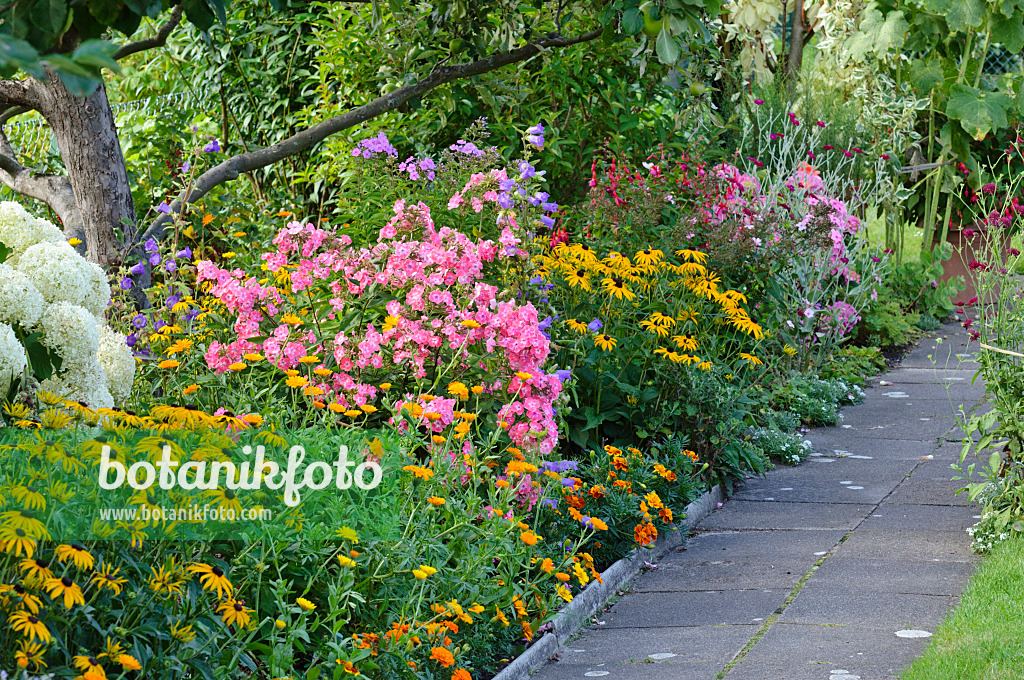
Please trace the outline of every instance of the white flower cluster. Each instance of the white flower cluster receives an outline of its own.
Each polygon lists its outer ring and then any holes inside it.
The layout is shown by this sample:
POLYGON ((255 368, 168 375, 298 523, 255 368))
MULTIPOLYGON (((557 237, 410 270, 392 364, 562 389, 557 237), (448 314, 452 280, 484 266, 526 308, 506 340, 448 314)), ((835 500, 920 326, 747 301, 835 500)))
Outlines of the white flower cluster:
POLYGON ((128 398, 134 380, 135 360, 123 336, 110 329, 102 316, 110 302, 110 283, 101 267, 84 259, 65 240, 61 231, 50 222, 33 217, 17 202, 0 202, 0 242, 13 251, 0 266, 0 392, 4 392, 27 365, 25 351, 11 326, 19 326, 25 333, 40 332, 42 344, 62 358, 61 372, 42 382, 40 388, 66 398, 83 402, 92 408, 108 408, 128 398))

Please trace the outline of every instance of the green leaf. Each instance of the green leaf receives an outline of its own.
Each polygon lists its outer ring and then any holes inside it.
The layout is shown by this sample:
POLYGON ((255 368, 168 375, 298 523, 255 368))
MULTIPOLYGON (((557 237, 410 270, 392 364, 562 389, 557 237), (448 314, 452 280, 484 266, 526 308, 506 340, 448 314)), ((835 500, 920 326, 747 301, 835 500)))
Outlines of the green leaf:
POLYGON ((78 46, 71 55, 72 61, 85 67, 95 69, 98 73, 100 69, 106 68, 117 74, 121 73, 120 67, 113 57, 117 50, 117 46, 109 42, 101 40, 89 40, 78 46))
POLYGON ((984 21, 986 5, 983 0, 953 0, 945 14, 946 21, 950 30, 954 32, 965 32, 969 29, 980 27, 984 21))
POLYGON ((78 64, 68 57, 56 54, 48 54, 45 59, 57 72, 62 82, 71 93, 77 96, 84 97, 88 96, 94 92, 101 82, 101 77, 98 71, 90 69, 78 64))
POLYGON ((96 21, 102 25, 108 25, 117 19, 122 9, 122 4, 116 0, 87 0, 86 6, 89 12, 96 21))
POLYGON ((678 61, 680 54, 680 48, 675 38, 669 34, 669 31, 663 29, 659 34, 656 40, 656 52, 659 59, 663 64, 674 64, 678 61))
POLYGON ((1011 18, 993 21, 991 36, 992 42, 1001 43, 1009 51, 1013 53, 1017 53, 1024 49, 1024 15, 1020 11, 1016 11, 1011 18))
POLYGON ((13 249, 12 249, 2 242, 0 242, 0 263, 5 262, 13 252, 13 249))
POLYGON ((30 12, 30 18, 36 28, 56 36, 63 32, 68 14, 68 7, 65 0, 37 0, 30 12))
POLYGON ((1005 127, 1007 123, 1006 112, 1014 102, 1007 96, 999 92, 986 92, 958 83, 951 87, 949 100, 945 112, 948 118, 959 120, 964 130, 976 140, 984 139, 988 133, 1005 127))
POLYGON ((19 40, 7 35, 0 34, 0 67, 11 70, 21 69, 32 76, 42 80, 46 78, 46 73, 40 61, 38 51, 29 43, 23 40, 19 40))
POLYGON ((885 16, 873 6, 869 6, 862 14, 862 19, 858 33, 851 37, 848 45, 853 57, 858 61, 862 61, 870 54, 881 57, 886 54, 892 49, 900 49, 903 45, 910 27, 902 11, 896 10, 891 11, 885 16))
POLYGON ((204 32, 208 31, 215 21, 215 17, 204 0, 183 0, 182 5, 187 19, 191 23, 204 32))
POLYGON ((944 82, 943 72, 939 64, 932 62, 926 62, 921 59, 917 59, 911 64, 910 73, 910 81, 920 94, 928 94, 933 90, 944 82))
POLYGON ((638 8, 634 7, 626 10, 623 14, 621 21, 621 27, 623 32, 629 35, 636 35, 643 28, 644 22, 642 14, 638 8))
POLYGON ((207 5, 215 14, 223 26, 227 26, 226 7, 227 3, 220 0, 206 0, 207 5))

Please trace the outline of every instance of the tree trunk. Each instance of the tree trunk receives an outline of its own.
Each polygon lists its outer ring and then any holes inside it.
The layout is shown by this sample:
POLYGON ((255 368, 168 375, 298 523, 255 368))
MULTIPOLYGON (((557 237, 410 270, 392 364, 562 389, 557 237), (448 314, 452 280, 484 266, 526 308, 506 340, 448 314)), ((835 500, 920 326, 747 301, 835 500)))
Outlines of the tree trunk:
POLYGON ((44 85, 49 96, 44 114, 51 127, 76 199, 84 233, 88 259, 105 266, 117 263, 121 257, 115 229, 128 230, 134 228, 136 217, 124 158, 118 137, 112 110, 103 84, 92 94, 84 98, 73 96, 52 73, 44 85))
POLYGON ((803 24, 804 14, 804 0, 795 0, 788 59, 788 71, 794 81, 798 79, 802 64, 802 55, 805 43, 805 28, 803 24))

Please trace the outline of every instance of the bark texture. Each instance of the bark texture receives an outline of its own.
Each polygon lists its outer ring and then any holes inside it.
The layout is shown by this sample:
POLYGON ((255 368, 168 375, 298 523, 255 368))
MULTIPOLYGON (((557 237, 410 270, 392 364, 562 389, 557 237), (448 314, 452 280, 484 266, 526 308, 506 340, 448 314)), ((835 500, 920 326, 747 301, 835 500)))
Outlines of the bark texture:
POLYGON ((41 112, 50 124, 74 194, 84 229, 88 259, 105 266, 118 262, 121 256, 120 245, 115 236, 115 229, 128 230, 135 224, 135 212, 124 158, 118 137, 113 114, 104 84, 86 98, 76 97, 68 91, 58 77, 52 75, 45 84, 47 100, 41 112))

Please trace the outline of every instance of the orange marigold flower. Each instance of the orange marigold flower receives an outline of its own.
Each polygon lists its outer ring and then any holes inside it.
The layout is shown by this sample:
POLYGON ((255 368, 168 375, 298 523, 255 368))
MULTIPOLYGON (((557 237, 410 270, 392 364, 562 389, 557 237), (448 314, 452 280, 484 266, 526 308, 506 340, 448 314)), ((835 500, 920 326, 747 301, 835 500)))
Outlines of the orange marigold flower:
POLYGON ((431 651, 430 659, 437 661, 443 668, 448 668, 454 665, 454 657, 451 651, 442 647, 433 647, 431 651))
POLYGON ((653 543, 657 538, 658 533, 656 528, 651 524, 648 523, 637 525, 634 530, 634 538, 637 544, 644 546, 653 543))

